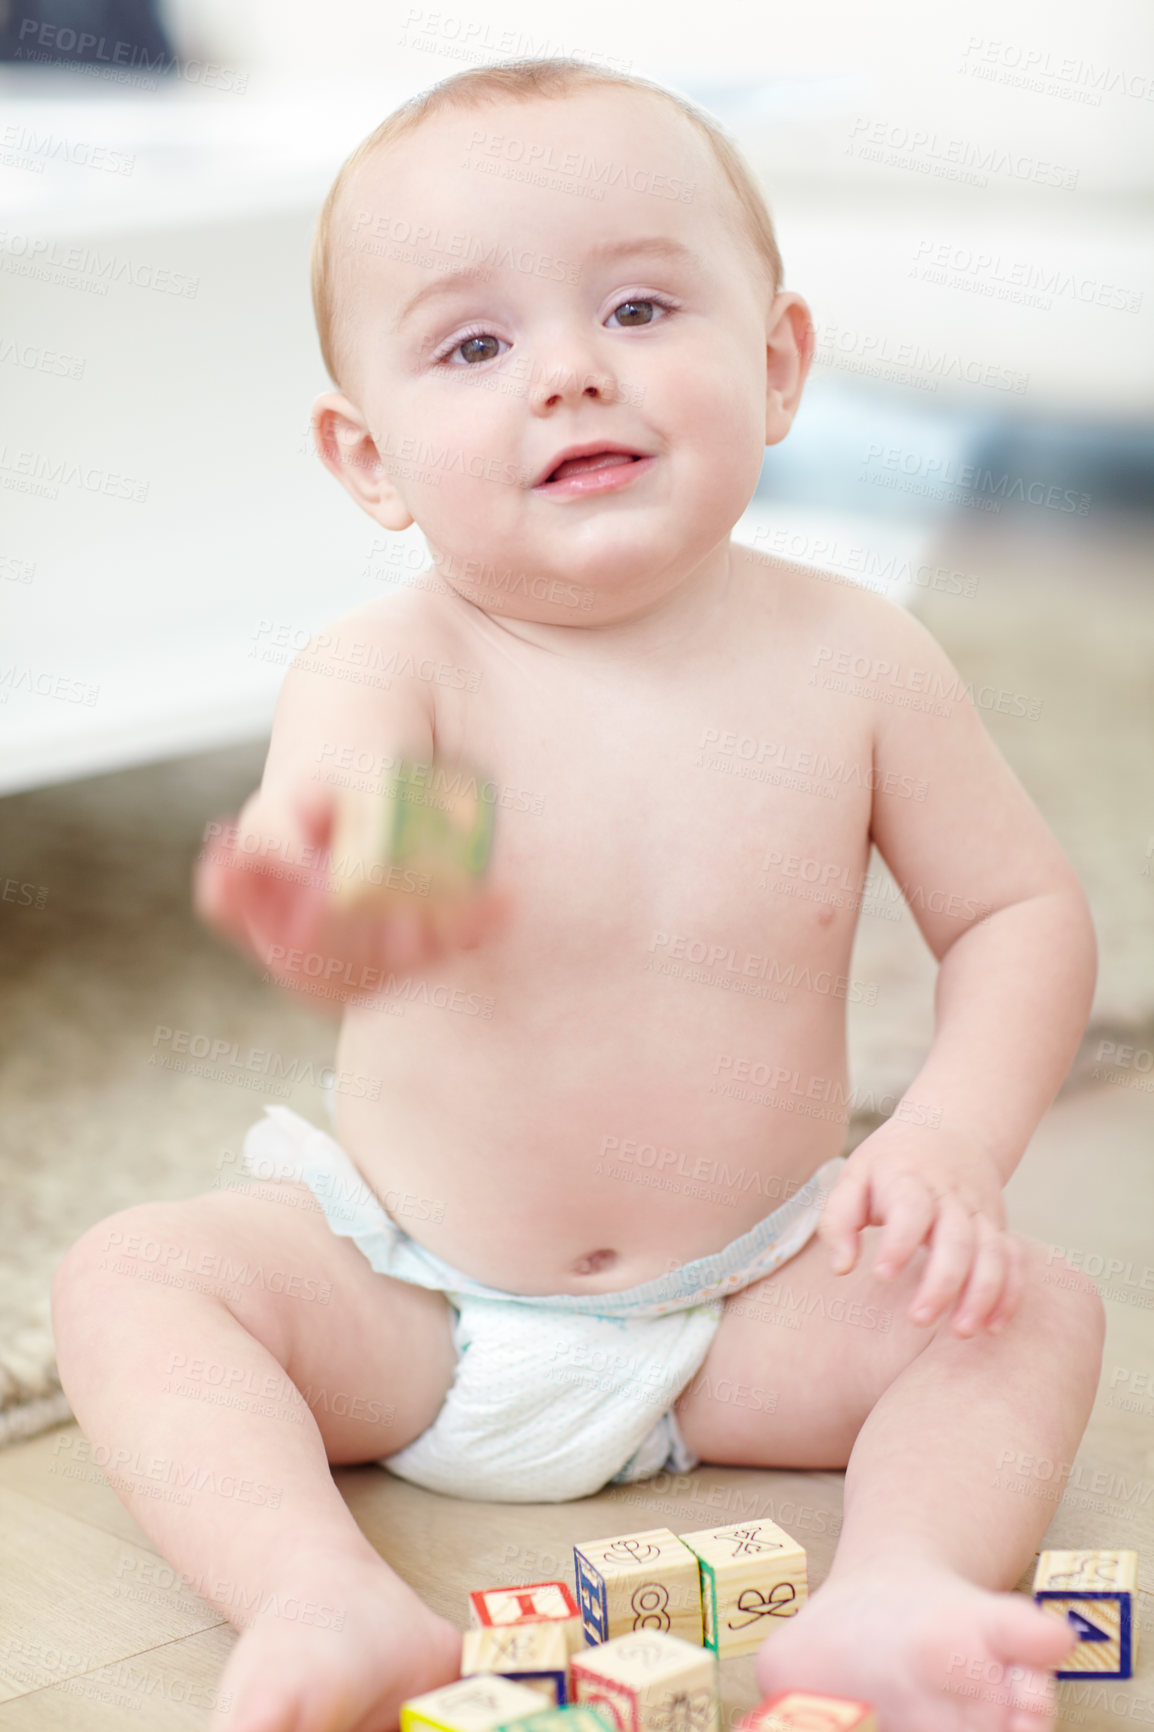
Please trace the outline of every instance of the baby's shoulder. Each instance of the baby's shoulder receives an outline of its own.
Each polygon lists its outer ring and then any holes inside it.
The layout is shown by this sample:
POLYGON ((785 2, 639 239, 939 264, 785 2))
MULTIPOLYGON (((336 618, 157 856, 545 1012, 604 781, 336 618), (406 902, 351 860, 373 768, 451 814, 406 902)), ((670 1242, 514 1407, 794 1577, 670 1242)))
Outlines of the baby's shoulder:
POLYGON ((411 755, 427 754, 436 735, 438 703, 443 686, 466 686, 470 670, 462 665, 460 632, 442 598, 412 585, 399 586, 346 610, 317 630, 290 663, 278 694, 269 762, 292 765, 330 749, 366 747, 386 734, 402 739, 411 755))
POLYGON ((442 658, 461 645, 461 628, 451 591, 430 575, 425 585, 419 578, 357 604, 318 629, 296 659, 297 664, 315 666, 319 663, 346 662, 379 663, 382 656, 395 659, 399 655, 442 658))
POLYGON ((890 653, 932 653, 937 646, 930 633, 904 607, 844 574, 743 548, 745 574, 754 590, 759 590, 779 630, 788 630, 794 639, 810 645, 818 659, 868 656, 872 660, 890 653))

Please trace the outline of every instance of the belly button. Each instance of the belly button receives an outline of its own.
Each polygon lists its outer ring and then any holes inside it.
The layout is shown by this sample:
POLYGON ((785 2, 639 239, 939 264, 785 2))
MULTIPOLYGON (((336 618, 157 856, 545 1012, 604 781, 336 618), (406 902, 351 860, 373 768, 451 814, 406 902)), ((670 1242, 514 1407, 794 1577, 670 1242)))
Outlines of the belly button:
POLYGON ((574 1266, 574 1272, 580 1274, 590 1274, 599 1272, 614 1263, 618 1257, 615 1250, 606 1248, 596 1250, 577 1260, 574 1266))

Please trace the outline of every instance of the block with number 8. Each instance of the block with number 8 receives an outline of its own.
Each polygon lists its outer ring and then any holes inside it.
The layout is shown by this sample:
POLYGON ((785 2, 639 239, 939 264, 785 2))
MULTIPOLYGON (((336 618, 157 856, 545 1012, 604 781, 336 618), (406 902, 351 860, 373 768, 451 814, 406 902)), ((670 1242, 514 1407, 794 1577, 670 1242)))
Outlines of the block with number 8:
POLYGON ((601 1643, 630 1631, 646 1629, 672 1634, 700 1645, 702 1638, 700 1584, 697 1556, 666 1527, 603 1540, 582 1542, 574 1548, 575 1576, 587 1643, 601 1643))

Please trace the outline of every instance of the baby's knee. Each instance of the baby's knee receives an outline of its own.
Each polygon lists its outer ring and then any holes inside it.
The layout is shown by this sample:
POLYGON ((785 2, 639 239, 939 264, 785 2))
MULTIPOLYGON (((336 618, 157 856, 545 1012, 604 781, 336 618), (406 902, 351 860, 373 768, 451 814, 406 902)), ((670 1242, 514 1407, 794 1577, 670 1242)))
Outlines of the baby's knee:
POLYGON ((62 1332, 88 1325, 125 1292, 127 1282, 132 1281, 129 1291, 141 1294, 165 1279, 165 1270, 172 1260, 172 1248, 188 1243, 196 1202, 147 1202, 121 1210, 90 1227, 66 1252, 56 1270, 52 1284, 52 1313, 58 1340, 62 1332))
POLYGON ((1106 1314, 1101 1295, 1093 1280, 1068 1259, 1061 1248, 1023 1235, 1015 1235, 1023 1257, 1025 1288, 1024 1302, 1059 1329, 1072 1348, 1080 1344, 1100 1364, 1106 1329, 1106 1314))

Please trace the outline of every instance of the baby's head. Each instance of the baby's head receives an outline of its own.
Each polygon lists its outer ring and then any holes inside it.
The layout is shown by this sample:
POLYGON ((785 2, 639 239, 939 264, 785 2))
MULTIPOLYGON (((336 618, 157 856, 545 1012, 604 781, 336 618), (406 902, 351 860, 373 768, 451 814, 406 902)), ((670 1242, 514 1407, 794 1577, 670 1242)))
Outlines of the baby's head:
POLYGON ((782 266, 765 202, 736 149, 710 118, 660 86, 574 61, 519 61, 458 74, 402 106, 343 166, 322 211, 314 247, 314 302, 325 360, 338 389, 317 399, 313 419, 321 456, 358 503, 384 528, 421 527, 441 578, 487 613, 560 625, 602 625, 643 613, 718 558, 758 483, 764 448, 787 435, 813 354, 812 324, 803 300, 781 290, 782 266), (638 454, 585 472, 585 482, 546 479, 571 447, 638 454))

